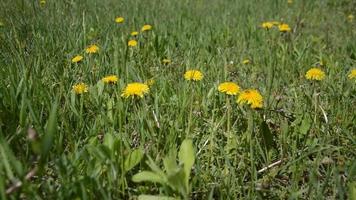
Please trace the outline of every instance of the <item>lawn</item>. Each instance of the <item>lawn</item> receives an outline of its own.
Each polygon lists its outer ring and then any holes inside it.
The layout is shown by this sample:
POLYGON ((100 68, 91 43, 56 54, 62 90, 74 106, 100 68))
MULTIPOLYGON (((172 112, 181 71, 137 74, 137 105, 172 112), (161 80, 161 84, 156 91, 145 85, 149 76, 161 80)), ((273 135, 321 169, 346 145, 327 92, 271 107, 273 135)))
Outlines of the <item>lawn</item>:
POLYGON ((356 2, 351 0, 93 0, 0 0, 0 199, 137 199, 142 200, 213 199, 356 199, 356 18, 356 2))

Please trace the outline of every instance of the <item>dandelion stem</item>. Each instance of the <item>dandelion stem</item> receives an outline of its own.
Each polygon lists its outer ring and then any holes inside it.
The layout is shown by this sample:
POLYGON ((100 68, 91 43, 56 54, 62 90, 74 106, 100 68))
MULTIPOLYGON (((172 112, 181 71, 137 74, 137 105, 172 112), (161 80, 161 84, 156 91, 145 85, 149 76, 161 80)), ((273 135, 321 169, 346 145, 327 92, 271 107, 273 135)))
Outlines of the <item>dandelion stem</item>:
POLYGON ((251 188, 252 190, 250 191, 252 195, 254 193, 253 189, 255 188, 255 183, 257 179, 257 175, 254 160, 254 138, 253 131, 254 127, 253 116, 253 110, 249 109, 248 112, 248 121, 247 134, 247 138, 249 145, 251 169, 251 188))
POLYGON ((318 100, 317 95, 315 82, 313 82, 313 89, 314 105, 314 125, 316 125, 317 115, 318 104, 318 100))
POLYGON ((231 114, 231 108, 229 96, 226 96, 226 100, 227 112, 227 131, 228 135, 230 132, 230 128, 231 120, 230 122, 231 114))

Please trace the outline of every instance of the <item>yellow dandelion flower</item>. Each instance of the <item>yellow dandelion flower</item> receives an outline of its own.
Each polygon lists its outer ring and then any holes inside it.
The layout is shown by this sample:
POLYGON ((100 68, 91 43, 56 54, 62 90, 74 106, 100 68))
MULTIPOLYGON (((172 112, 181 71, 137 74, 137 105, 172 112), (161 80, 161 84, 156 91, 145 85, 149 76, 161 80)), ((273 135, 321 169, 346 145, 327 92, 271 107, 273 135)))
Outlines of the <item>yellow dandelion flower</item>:
POLYGON ((97 53, 99 51, 99 47, 96 45, 95 44, 88 46, 86 49, 86 53, 91 54, 97 53))
POLYGON ((267 29, 267 30, 272 28, 273 27, 273 23, 269 22, 263 22, 261 26, 265 29, 267 29))
POLYGON ((46 4, 46 0, 41 0, 39 1, 41 6, 44 6, 46 4))
POLYGON ((325 73, 319 68, 312 68, 308 70, 305 75, 306 79, 311 80, 317 80, 319 81, 324 79, 325 77, 325 73))
POLYGON ((150 87, 155 84, 155 80, 153 79, 147 79, 149 80, 145 81, 145 84, 149 86, 150 87))
POLYGON ((133 47, 137 46, 138 42, 135 40, 129 40, 128 42, 128 46, 133 47))
POLYGON ((278 26, 280 32, 290 32, 291 30, 291 29, 288 24, 283 23, 278 26))
POLYGON ((88 86, 84 83, 79 83, 77 84, 72 87, 73 91, 77 94, 82 94, 88 92, 88 86))
POLYGON ((240 88, 236 83, 230 82, 223 82, 225 83, 221 83, 218 87, 218 90, 223 93, 225 93, 229 95, 237 95, 240 90, 240 88))
POLYGON ((184 77, 187 80, 199 81, 203 79, 204 76, 203 75, 201 71, 197 70, 189 70, 185 72, 184 77))
POLYGON ((152 28, 152 26, 150 25, 144 25, 141 30, 142 32, 151 30, 152 28))
POLYGON ((237 99, 237 103, 242 104, 246 104, 250 105, 250 107, 254 109, 258 108, 262 108, 263 106, 263 98, 259 92, 258 90, 253 89, 249 89, 241 92, 237 99))
POLYGON ((288 0, 288 2, 287 0, 288 4, 292 4, 293 2, 293 0, 288 0))
POLYGON ((248 59, 246 59, 241 62, 246 65, 251 63, 252 62, 248 59))
POLYGON ((352 22, 354 19, 354 15, 350 14, 349 16, 348 14, 347 20, 348 18, 349 22, 352 22))
POLYGON ((102 79, 103 82, 109 84, 116 84, 118 81, 118 77, 115 75, 108 75, 110 76, 106 76, 103 78, 102 79))
POLYGON ((351 81, 351 79, 356 79, 356 69, 352 69, 349 74, 348 77, 351 81))
POLYGON ((163 58, 162 63, 167 65, 171 63, 171 60, 169 59, 164 59, 163 58))
POLYGON ((72 58, 71 62, 73 63, 77 63, 83 60, 83 56, 80 55, 76 55, 76 56, 72 58))
POLYGON ((133 31, 133 33, 132 31, 130 35, 132 36, 136 36, 140 33, 137 31, 133 31))
POLYGON ((143 98, 144 94, 147 94, 149 91, 149 86, 147 84, 135 82, 133 83, 128 84, 122 93, 121 96, 127 98, 131 96, 133 97, 136 96, 143 98))
POLYGON ((115 20, 116 23, 123 23, 124 22, 124 18, 122 17, 116 17, 115 20))

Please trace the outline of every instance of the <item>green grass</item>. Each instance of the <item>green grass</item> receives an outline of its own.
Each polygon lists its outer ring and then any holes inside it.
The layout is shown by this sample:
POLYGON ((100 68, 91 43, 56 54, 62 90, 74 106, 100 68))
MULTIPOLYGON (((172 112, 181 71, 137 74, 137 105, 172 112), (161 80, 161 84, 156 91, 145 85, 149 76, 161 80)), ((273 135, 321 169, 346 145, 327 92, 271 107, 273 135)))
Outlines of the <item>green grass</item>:
POLYGON ((346 78, 356 62, 356 18, 351 23, 346 16, 356 13, 356 3, 351 0, 295 0, 289 5, 286 0, 132 0, 128 1, 108 0, 48 0, 42 7, 38 1, 2 0, 0 7, 0 72, 0 199, 137 199, 139 195, 156 195, 187 199, 349 199, 356 198, 356 94, 356 81, 346 78), (168 161, 183 163, 181 153, 175 157, 185 139, 192 139, 195 150, 195 158, 186 195, 167 183, 138 182, 131 179, 135 174, 152 169, 152 163, 170 175, 170 180, 179 185, 187 174, 181 170, 185 166, 176 166, 177 173, 167 168, 168 161), (237 82, 243 89, 254 88, 259 90, 264 100, 264 108, 257 111, 236 103, 235 98, 218 92, 217 85, 226 81, 237 82), (144 82, 152 78, 156 81, 144 98, 127 99, 120 97, 125 85, 131 82, 144 82), (306 71, 321 62, 327 77, 323 81, 315 82, 304 79, 306 71), (293 31, 289 33, 280 33, 277 29, 265 30, 260 27, 262 22, 273 20, 288 23, 293 31), (126 47, 132 31, 139 31, 144 24, 152 24, 153 30, 138 34, 138 46, 132 48, 126 47), (203 81, 189 82, 182 77, 187 69, 198 69, 204 73, 203 81), (81 96, 72 93, 72 86, 80 81, 89 85, 89 91, 81 96), (104 85, 99 79, 110 74, 116 74, 120 79, 116 85, 104 85), (96 44, 101 48, 97 54, 87 55, 84 49, 91 44, 96 44), (81 63, 73 64, 70 59, 79 53, 85 57, 81 63), (126 21, 116 25, 115 16, 123 16, 126 21), (264 171, 258 171, 277 161, 282 162, 264 171), (164 58, 172 59, 172 64, 161 64, 164 58), (246 59, 252 60, 250 64, 241 64, 246 59), (230 106, 225 103, 229 97, 230 106))

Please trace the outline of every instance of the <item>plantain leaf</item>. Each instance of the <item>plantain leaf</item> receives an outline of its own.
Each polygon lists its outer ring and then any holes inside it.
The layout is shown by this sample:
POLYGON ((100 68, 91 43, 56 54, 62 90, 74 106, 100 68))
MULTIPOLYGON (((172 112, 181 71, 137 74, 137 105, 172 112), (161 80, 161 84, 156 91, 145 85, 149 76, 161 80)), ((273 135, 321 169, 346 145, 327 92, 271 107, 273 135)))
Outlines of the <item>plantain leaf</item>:
POLYGON ((155 183, 165 184, 166 182, 163 177, 153 172, 149 171, 143 171, 136 174, 132 177, 132 181, 135 182, 142 182, 147 181, 155 183))
POLYGON ((127 157, 126 156, 124 167, 124 171, 126 172, 130 170, 138 164, 142 159, 144 155, 144 151, 141 148, 133 150, 127 157))
POLYGON ((185 185, 187 192, 189 188, 189 182, 190 172, 194 164, 195 160, 195 153, 192 140, 188 139, 185 139, 182 143, 180 148, 179 155, 178 155, 180 163, 182 163, 184 168, 185 178, 185 185))
POLYGON ((163 159, 163 163, 166 171, 168 175, 169 175, 175 172, 176 170, 177 172, 178 166, 176 160, 177 159, 176 154, 177 154, 176 149, 171 149, 173 150, 170 150, 169 154, 163 159))

